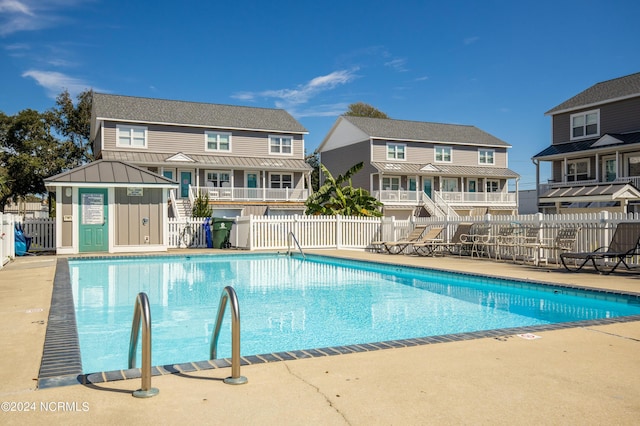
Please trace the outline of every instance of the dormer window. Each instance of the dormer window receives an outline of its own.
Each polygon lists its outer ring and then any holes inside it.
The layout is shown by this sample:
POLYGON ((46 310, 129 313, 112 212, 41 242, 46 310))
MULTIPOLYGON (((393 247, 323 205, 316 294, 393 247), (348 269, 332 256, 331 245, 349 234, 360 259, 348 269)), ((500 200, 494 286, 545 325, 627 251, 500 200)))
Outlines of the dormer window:
POLYGON ((594 110, 570 115, 571 125, 571 140, 589 137, 599 136, 599 110, 594 110))
POLYGON ((391 143, 387 143, 387 160, 405 160, 405 154, 406 146, 405 144, 391 143))

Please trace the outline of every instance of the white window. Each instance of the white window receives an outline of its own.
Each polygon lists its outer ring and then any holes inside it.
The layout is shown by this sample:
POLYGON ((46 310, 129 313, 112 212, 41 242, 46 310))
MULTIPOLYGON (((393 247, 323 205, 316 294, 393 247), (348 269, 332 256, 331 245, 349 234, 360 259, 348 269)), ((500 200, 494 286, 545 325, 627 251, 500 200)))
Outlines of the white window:
POLYGON ((435 148, 435 161, 438 162, 451 162, 452 160, 452 151, 451 147, 447 147, 437 146, 435 148))
POLYGON ((140 126, 117 125, 116 128, 117 147, 122 147, 147 148, 147 128, 140 126))
POLYGON ((566 175, 568 182, 588 180, 589 178, 590 165, 588 160, 575 160, 567 162, 567 171, 566 175))
POLYGON ((400 178, 398 177, 383 177, 382 182, 382 186, 383 190, 399 190, 400 188, 400 178))
POLYGON ((231 133, 217 132, 209 131, 205 131, 205 151, 220 151, 231 152, 231 133))
POLYGON ((270 188, 292 188, 293 176, 290 174, 270 174, 270 188))
POLYGON ((599 135, 599 110, 590 111, 570 115, 571 125, 571 140, 587 137, 591 137, 599 135))
POLYGON ((484 149, 479 149, 479 164, 490 165, 496 164, 495 163, 495 152, 494 150, 484 149))
POLYGON ((499 181, 497 180, 492 180, 486 179, 485 184, 486 192, 499 192, 499 181))
POLYGON ((392 143, 387 143, 387 160, 405 160, 405 153, 406 145, 402 144, 392 143))
POLYGON ((221 187, 226 186, 224 187, 230 186, 230 173, 222 171, 206 171, 206 182, 207 186, 212 187, 221 187))
POLYGON ((293 154, 293 146, 292 142, 293 142, 291 137, 277 136, 269 136, 270 146, 270 154, 285 154, 289 155, 293 154))
POLYGON ((441 187, 442 192, 457 192, 458 190, 458 179, 456 178, 442 178, 441 187))

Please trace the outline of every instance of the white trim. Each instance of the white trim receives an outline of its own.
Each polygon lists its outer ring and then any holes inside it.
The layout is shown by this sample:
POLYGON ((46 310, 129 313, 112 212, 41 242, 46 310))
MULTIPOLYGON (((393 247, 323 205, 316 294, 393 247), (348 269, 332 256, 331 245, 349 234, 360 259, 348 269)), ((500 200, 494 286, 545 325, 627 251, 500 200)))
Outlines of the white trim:
MULTIPOLYGON (((140 120, 122 119, 112 118, 96 117, 96 120, 103 120, 116 123, 120 122, 125 123, 133 123, 151 125, 161 125, 208 129, 217 128, 217 126, 211 125, 204 125, 185 123, 161 122, 140 120)), ((307 131, 297 131, 278 129, 270 129, 235 127, 228 127, 219 127, 220 129, 231 130, 253 131, 264 132, 272 132, 274 133, 281 132, 289 134, 295 134, 304 135, 310 133, 307 131)))
POLYGON ((283 180, 282 182, 282 177, 285 176, 290 176, 291 178, 291 185, 290 189, 294 189, 295 188, 295 184, 294 179, 295 178, 294 173, 282 172, 277 172, 273 171, 275 172, 270 172, 269 171, 267 180, 268 186, 265 188, 270 189, 282 189, 286 188, 282 186, 283 180), (271 186, 272 181, 270 177, 274 175, 279 175, 280 177, 280 186, 279 188, 275 188, 271 186))
POLYGON ((204 130, 204 152, 213 152, 232 153, 232 132, 227 132, 211 130, 204 130), (220 135, 228 135, 228 150, 220 149, 220 135), (216 135, 216 144, 218 148, 214 149, 209 148, 208 143, 208 139, 210 135, 216 135))
POLYGON ((574 159, 567 159, 565 165, 564 174, 564 178, 565 178, 564 182, 578 182, 582 180, 589 180, 589 176, 592 174, 590 169, 591 165, 591 158, 586 158, 582 158, 574 159), (576 172, 577 172, 577 164, 581 163, 585 163, 586 161, 587 166, 586 179, 578 179, 577 176, 581 173, 575 173, 574 178, 575 179, 571 181, 568 179, 569 177, 568 169, 570 164, 576 164, 576 172))
POLYGON ((148 126, 141 126, 122 124, 116 124, 116 147, 121 148, 148 149, 148 126), (144 131, 144 146, 133 145, 133 137, 131 134, 132 130, 144 131), (120 133, 123 129, 128 129, 129 131, 130 145, 124 145, 120 144, 120 133))
POLYGON ((496 160, 495 155, 496 157, 495 149, 478 148, 478 165, 485 166, 495 166, 496 164, 496 160), (492 162, 484 162, 484 163, 481 161, 482 157, 482 152, 491 153, 491 158, 492 162))
POLYGON ((576 113, 570 115, 569 119, 570 141, 588 139, 600 136, 600 112, 599 108, 594 110, 584 111, 576 113), (574 136, 573 133, 574 128, 573 123, 574 117, 584 116, 585 122, 583 127, 585 134, 581 136, 574 136), (586 115, 596 114, 597 118, 596 129, 596 133, 592 134, 587 134, 586 131, 587 126, 586 119, 586 115))
POLYGON ((407 144, 403 143, 391 142, 386 142, 385 147, 386 161, 407 161, 407 144), (397 147, 402 147, 403 158, 398 158, 397 156, 398 152, 397 147), (389 149, 392 145, 394 148, 394 157, 389 157, 389 149))
MULTIPOLYGON (((435 145, 434 148, 434 162, 437 163, 453 163, 453 149, 451 146, 447 146, 435 145), (437 150, 438 148, 443 150, 448 148, 449 152, 449 160, 443 160, 445 159, 439 160, 437 158, 437 150)), ((443 159, 444 157, 444 151, 443 153, 443 159)))
POLYGON ((155 184, 147 183, 107 183, 85 182, 45 182, 45 187, 63 187, 84 188, 88 187, 95 188, 122 188, 122 187, 126 188, 134 186, 144 188, 165 188, 172 189, 180 186, 179 185, 168 183, 155 184))
POLYGON ((268 137, 268 152, 270 156, 289 156, 294 157, 294 143, 295 139, 291 136, 287 135, 281 135, 269 134, 268 137), (289 139, 291 142, 290 149, 291 147, 291 153, 283 153, 282 150, 283 144, 282 146, 283 139, 289 139), (272 149, 272 138, 280 139, 279 145, 280 152, 272 152, 271 147, 272 149))

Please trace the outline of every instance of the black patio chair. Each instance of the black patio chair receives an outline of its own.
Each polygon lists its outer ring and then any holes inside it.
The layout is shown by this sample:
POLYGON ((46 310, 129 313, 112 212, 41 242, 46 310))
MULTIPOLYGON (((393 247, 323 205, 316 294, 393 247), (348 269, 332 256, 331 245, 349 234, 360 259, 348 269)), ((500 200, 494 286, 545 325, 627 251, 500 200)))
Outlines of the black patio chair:
POLYGON ((623 222, 617 226, 609 246, 603 246, 591 252, 567 252, 560 255, 563 266, 568 270, 574 272, 580 271, 590 260, 596 271, 605 274, 611 274, 622 263, 627 269, 631 269, 625 259, 640 254, 640 222, 623 222), (574 266, 567 265, 568 259, 574 259, 574 266), (607 270, 607 261, 613 262, 611 267, 607 270), (602 261, 601 265, 596 261, 602 261))

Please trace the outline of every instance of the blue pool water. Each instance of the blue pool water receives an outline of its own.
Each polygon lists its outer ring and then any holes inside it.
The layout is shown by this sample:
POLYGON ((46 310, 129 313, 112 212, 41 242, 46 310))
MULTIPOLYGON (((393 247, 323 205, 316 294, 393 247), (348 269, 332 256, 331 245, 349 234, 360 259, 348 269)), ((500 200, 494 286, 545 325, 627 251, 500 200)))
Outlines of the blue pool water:
MULTIPOLYGON (((306 260, 281 255, 241 254, 229 255, 178 257, 169 256, 94 260, 80 259, 69 262, 84 373, 127 368, 127 357, 134 302, 138 292, 147 292, 151 306, 154 366, 208 360, 210 342, 222 288, 232 285, 238 295, 241 317, 241 354, 248 355, 403 339, 475 331, 624 316, 640 314, 640 305, 631 303, 622 296, 588 297, 588 292, 482 277, 337 259, 319 256, 307 256, 306 260)), ((227 310, 218 345, 218 357, 231 357, 230 314, 227 310)))

